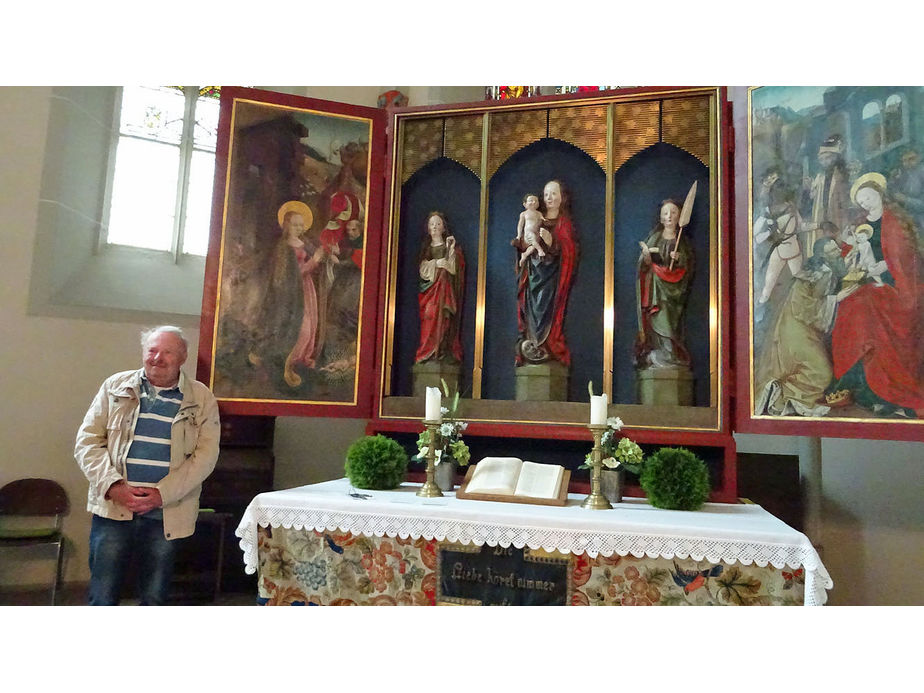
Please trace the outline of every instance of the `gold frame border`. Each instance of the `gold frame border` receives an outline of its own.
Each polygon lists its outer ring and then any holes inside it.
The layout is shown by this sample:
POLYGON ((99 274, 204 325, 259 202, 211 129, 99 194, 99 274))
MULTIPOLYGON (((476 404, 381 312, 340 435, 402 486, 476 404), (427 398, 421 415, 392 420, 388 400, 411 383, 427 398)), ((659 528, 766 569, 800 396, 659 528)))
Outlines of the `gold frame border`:
MULTIPOLYGON (((537 102, 503 103, 499 102, 393 114, 391 125, 395 138, 391 167, 391 186, 387 218, 392 223, 386 232, 388 253, 384 279, 386 283, 385 325, 381 355, 380 395, 374 407, 376 417, 383 420, 406 420, 407 416, 384 413, 384 402, 391 387, 395 331, 396 259, 400 213, 401 164, 404 139, 402 121, 476 112, 484 113, 482 163, 482 208, 479 215, 479 260, 475 347, 473 375, 473 399, 480 399, 481 369, 483 365, 485 268, 480 258, 486 253, 487 220, 486 199, 488 182, 485 177, 490 116, 493 112, 524 109, 545 110, 576 105, 607 104, 607 144, 605 234, 605 250, 608 254, 605 266, 603 384, 608 395, 612 394, 613 355, 612 348, 615 326, 615 304, 612 285, 614 271, 614 215, 611 202, 614 194, 612 152, 613 129, 611 120, 615 104, 655 98, 667 98, 683 95, 709 96, 710 157, 709 166, 709 196, 711 209, 716 213, 710 215, 710 281, 709 322, 710 342, 716 346, 710 349, 710 409, 716 409, 714 425, 708 427, 690 426, 634 426, 627 424, 626 428, 688 432, 716 433, 722 431, 727 415, 721 389, 724 381, 721 356, 724 352, 724 335, 721 326, 724 274, 721 252, 721 231, 725 222, 724 199, 721 183, 725 135, 722 131, 719 98, 721 87, 691 87, 656 91, 641 91, 632 93, 537 102)), ((582 426, 584 421, 485 419, 465 415, 466 420, 480 423, 582 426)))
MULTIPOLYGON (((372 142, 374 131, 374 121, 367 117, 351 115, 265 102, 250 98, 234 97, 232 101, 228 138, 228 143, 218 261, 216 277, 216 288, 209 370, 209 383, 214 383, 218 331, 221 303, 221 292, 230 185, 235 139, 235 122, 238 104, 250 104, 270 109, 276 109, 288 112, 298 112, 366 123, 368 127, 368 139, 370 144, 367 163, 370 170, 372 161, 372 142)), ((339 401, 226 397, 216 397, 222 402, 313 405, 355 407, 359 401, 360 346, 363 329, 362 321, 366 284, 366 272, 363 270, 360 290, 359 319, 356 343, 356 367, 354 373, 353 398, 351 402, 339 401)), ((372 187, 367 182, 365 196, 365 209, 368 210, 372 187)), ((364 242, 368 237, 368 211, 364 223, 364 242)))
POLYGON ((748 285, 747 296, 748 300, 747 311, 748 365, 748 419, 758 421, 795 422, 824 422, 834 424, 848 423, 901 425, 914 427, 924 425, 924 419, 880 418, 872 418, 817 416, 801 416, 797 418, 790 416, 777 416, 769 414, 754 414, 755 391, 754 378, 754 296, 753 279, 754 275, 753 258, 753 195, 753 134, 752 130, 753 118, 752 93, 763 86, 750 86, 747 90, 747 191, 748 196, 747 207, 748 212, 747 225, 747 253, 748 285))

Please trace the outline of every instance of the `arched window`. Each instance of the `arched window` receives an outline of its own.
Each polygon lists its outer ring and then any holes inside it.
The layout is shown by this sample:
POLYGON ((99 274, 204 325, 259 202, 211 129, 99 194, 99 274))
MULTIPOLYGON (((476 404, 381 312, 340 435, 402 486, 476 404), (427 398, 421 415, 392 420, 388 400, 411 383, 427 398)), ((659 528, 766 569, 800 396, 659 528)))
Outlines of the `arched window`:
POLYGON ((104 239, 106 243, 169 251, 178 258, 181 254, 205 255, 207 251, 219 107, 219 87, 126 87, 121 90, 119 128, 116 142, 104 239))
POLYGON ((883 124, 884 138, 884 144, 887 146, 902 140, 904 133, 903 108, 903 100, 901 95, 897 94, 893 94, 886 98, 883 124))
POLYGON ((881 108, 878 102, 873 101, 866 104, 863 109, 862 114, 862 127, 864 147, 866 154, 872 154, 878 152, 882 146, 882 115, 881 108))

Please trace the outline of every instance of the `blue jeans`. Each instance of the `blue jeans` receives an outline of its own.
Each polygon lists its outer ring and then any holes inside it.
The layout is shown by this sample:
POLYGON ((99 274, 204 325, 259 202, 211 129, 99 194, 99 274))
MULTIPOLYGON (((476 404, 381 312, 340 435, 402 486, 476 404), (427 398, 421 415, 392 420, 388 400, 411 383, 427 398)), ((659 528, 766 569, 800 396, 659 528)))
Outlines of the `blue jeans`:
POLYGON ((111 520, 93 514, 89 545, 89 564, 91 575, 89 591, 89 605, 119 605, 123 584, 130 562, 136 560, 138 572, 138 596, 141 605, 165 605, 169 597, 176 547, 179 540, 168 541, 163 534, 163 520, 137 515, 130 521, 111 520))

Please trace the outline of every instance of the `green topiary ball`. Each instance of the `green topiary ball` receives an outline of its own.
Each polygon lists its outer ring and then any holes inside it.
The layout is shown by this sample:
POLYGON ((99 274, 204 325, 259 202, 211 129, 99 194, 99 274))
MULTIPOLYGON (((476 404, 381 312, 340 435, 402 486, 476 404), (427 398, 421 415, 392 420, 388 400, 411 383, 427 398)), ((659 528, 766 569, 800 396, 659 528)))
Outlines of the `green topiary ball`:
POLYGON ((354 487, 364 489, 383 490, 396 488, 404 480, 409 462, 408 455, 402 446, 394 440, 382 435, 375 435, 361 438, 352 443, 346 452, 345 474, 354 487))
POLYGON ((645 460, 640 477, 640 483, 651 505, 658 508, 680 510, 698 510, 708 498, 710 490, 709 474, 705 463, 694 453, 684 448, 674 448, 667 447, 659 449, 645 460))

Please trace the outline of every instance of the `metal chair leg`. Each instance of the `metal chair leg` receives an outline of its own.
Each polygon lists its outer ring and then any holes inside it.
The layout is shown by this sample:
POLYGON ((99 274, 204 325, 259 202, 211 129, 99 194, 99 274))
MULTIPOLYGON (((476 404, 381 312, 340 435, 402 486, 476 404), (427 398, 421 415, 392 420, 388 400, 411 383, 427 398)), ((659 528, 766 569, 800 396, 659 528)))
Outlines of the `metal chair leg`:
POLYGON ((52 589, 52 594, 51 605, 53 606, 57 605, 57 596, 58 588, 62 578, 63 554, 63 536, 57 543, 57 547, 56 568, 55 577, 52 589))

